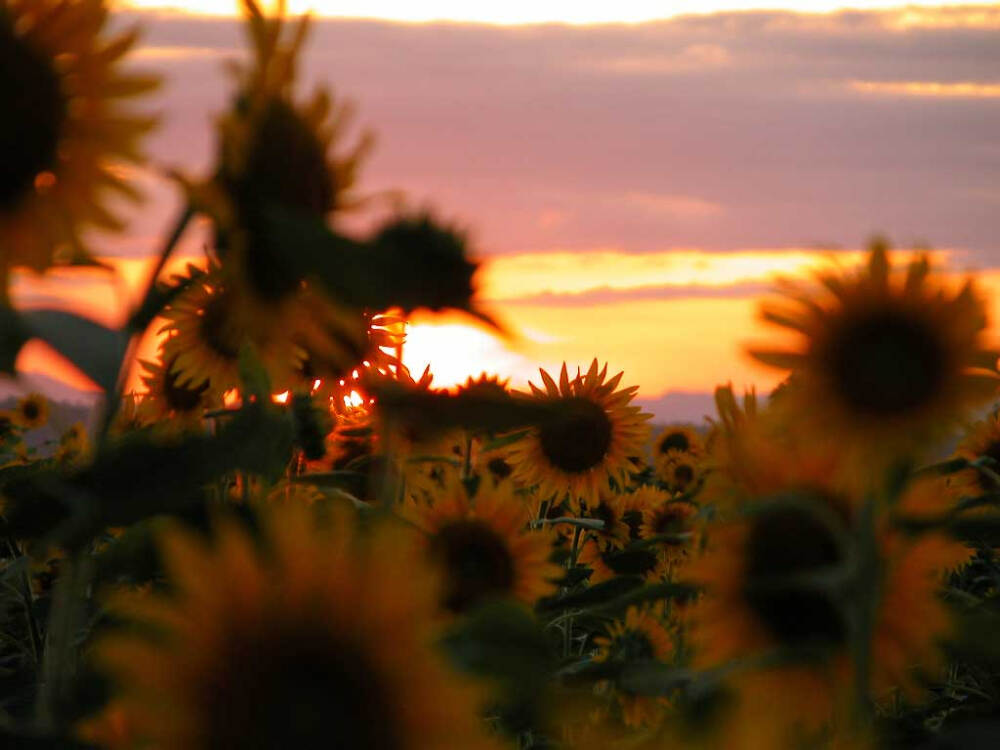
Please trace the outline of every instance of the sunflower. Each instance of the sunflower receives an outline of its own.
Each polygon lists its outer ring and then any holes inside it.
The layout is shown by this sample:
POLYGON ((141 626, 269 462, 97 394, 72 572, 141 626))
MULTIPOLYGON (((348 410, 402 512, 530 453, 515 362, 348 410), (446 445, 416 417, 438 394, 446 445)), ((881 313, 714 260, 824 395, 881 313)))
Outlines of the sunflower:
POLYGON ((692 427, 685 425, 669 425, 656 438, 654 442, 654 461, 660 456, 664 456, 672 451, 686 452, 699 457, 704 451, 702 439, 692 427))
POLYGON ((183 382, 176 369, 176 356, 168 359, 165 351, 161 349, 159 361, 155 362, 144 360, 140 362, 145 371, 141 378, 147 390, 137 408, 141 421, 148 424, 168 420, 176 427, 201 427, 204 411, 210 408, 218 402, 205 381, 197 385, 183 382))
POLYGON ((654 548, 658 557, 657 574, 662 577, 667 577, 679 566, 688 560, 692 553, 699 546, 699 536, 696 528, 698 509, 694 504, 683 500, 669 499, 655 505, 649 505, 643 510, 640 531, 641 538, 652 539, 669 535, 677 535, 676 539, 661 539, 654 548))
POLYGON ((206 183, 190 186, 191 200, 216 220, 216 247, 239 284, 244 285, 260 300, 277 301, 295 293, 304 279, 283 257, 287 252, 260 223, 269 207, 280 207, 305 217, 325 220, 329 214, 354 202, 350 194, 359 163, 371 147, 371 136, 366 134, 344 154, 333 153, 350 121, 351 108, 333 99, 329 91, 320 88, 308 101, 297 102, 293 96, 300 50, 308 32, 308 19, 303 17, 297 28, 287 29, 283 11, 266 19, 254 0, 243 0, 247 29, 254 56, 252 63, 234 66, 238 92, 234 106, 219 119, 218 161, 213 177, 206 183))
POLYGON ((159 82, 153 77, 123 74, 119 65, 138 37, 134 30, 110 37, 103 33, 108 13, 103 0, 8 0, 0 10, 0 99, 6 103, 0 139, 5 148, 4 165, 0 179, 0 272, 5 290, 8 268, 23 265, 41 271, 57 262, 74 262, 91 258, 80 237, 83 227, 119 230, 123 225, 108 209, 105 199, 110 192, 135 200, 139 194, 123 177, 123 170, 113 162, 142 163, 139 139, 152 128, 155 121, 120 108, 120 100, 151 91, 159 82))
POLYGON ((528 530, 529 514, 526 506, 506 485, 496 488, 481 484, 474 498, 470 498, 461 482, 453 482, 439 493, 432 505, 409 502, 401 512, 423 532, 426 555, 446 578, 442 606, 454 613, 462 613, 491 598, 513 598, 531 606, 540 598, 555 591, 554 581, 561 577, 562 569, 550 561, 551 539, 549 534, 528 530))
MULTIPOLYGON (((985 457, 995 462, 994 466, 989 467, 992 473, 1000 473, 1000 412, 994 412, 985 419, 975 423, 958 446, 954 456, 972 461, 985 457)), ((972 467, 962 470, 950 478, 950 483, 955 493, 960 496, 979 496, 998 491, 1000 487, 991 474, 972 467)))
POLYGON ((289 505, 265 517, 266 554, 234 522, 218 527, 214 547, 178 529, 163 538, 164 556, 173 595, 121 595, 113 606, 119 615, 148 626, 105 637, 96 647, 97 662, 110 672, 117 689, 109 707, 144 747, 201 749, 303 747, 489 748, 476 715, 478 691, 470 691, 433 650, 437 581, 403 537, 382 526, 363 538, 351 532, 353 520, 340 513, 318 528, 302 506, 289 505))
POLYGON ((57 461, 61 463, 69 463, 77 461, 86 455, 90 448, 89 438, 84 424, 78 421, 74 423, 61 435, 55 455, 57 461))
MULTIPOLYGON (((815 507, 818 503, 803 496, 801 503, 777 503, 739 522, 726 523, 711 529, 706 553, 688 566, 686 578, 705 587, 706 595, 690 608, 688 634, 698 668, 713 668, 783 647, 790 649, 816 649, 824 658, 747 671, 733 678, 741 703, 762 706, 755 691, 767 689, 768 700, 782 707, 782 712, 763 711, 757 722, 772 724, 775 732, 819 731, 832 716, 838 699, 838 688, 847 682, 848 664, 845 652, 848 642, 848 623, 831 595, 804 584, 776 586, 774 581, 815 574, 844 563, 846 555, 837 529, 815 507)), ((772 746, 788 746, 789 737, 783 737, 772 746)))
POLYGON ((528 485, 538 485, 542 497, 568 498, 573 505, 598 503, 602 490, 608 490, 610 480, 624 487, 637 465, 633 457, 640 454, 648 432, 647 421, 650 417, 629 404, 637 390, 635 386, 616 391, 623 373, 607 380, 607 366, 599 370, 596 358, 585 375, 578 374, 571 381, 564 363, 558 386, 545 370, 539 370, 546 390, 530 385, 533 399, 559 407, 555 414, 509 448, 509 460, 515 467, 514 479, 528 485))
MULTIPOLYGON (((720 523, 709 531, 707 552, 687 566, 687 578, 705 587, 706 595, 691 608, 689 636, 698 668, 711 668, 783 650, 803 654, 795 660, 756 666, 735 673, 730 682, 740 697, 736 717, 758 716, 759 731, 769 738, 761 746, 786 746, 793 735, 818 733, 849 700, 853 686, 849 620, 835 590, 815 584, 817 579, 851 570, 849 542, 854 524, 853 503, 842 503, 828 487, 794 488, 771 498, 760 498, 753 512, 739 520, 720 523), (768 704, 783 706, 780 714, 768 709, 768 704)), ((951 634, 951 619, 939 592, 946 573, 969 558, 965 547, 936 533, 910 538, 893 529, 886 518, 880 521, 876 539, 879 573, 870 662, 872 689, 877 696, 894 687, 902 687, 911 698, 919 697, 917 678, 934 674, 944 664, 939 644, 951 634)), ((915 481, 897 502, 903 512, 921 512, 941 496, 940 481, 931 486, 915 481)))
POLYGON ((603 521, 603 528, 588 532, 609 545, 618 548, 622 548, 629 539, 629 528, 624 518, 624 505, 620 495, 608 492, 603 492, 600 497, 600 501, 592 507, 587 508, 587 517, 603 521))
MULTIPOLYGON (((663 662, 670 658, 673 652, 672 638, 662 623, 662 610, 658 608, 645 608, 629 607, 623 620, 611 622, 606 635, 595 637, 594 644, 598 647, 593 661, 605 663, 621 662, 626 665, 651 661, 663 662)), ((624 724, 630 727, 649 726, 657 722, 667 701, 663 697, 647 696, 631 693, 620 685, 615 685, 615 693, 624 724)))
POLYGON ((681 493, 687 491, 695 486, 700 475, 699 461, 695 455, 686 451, 670 450, 658 457, 656 464, 657 477, 671 493, 681 493))
POLYGON ((20 426, 26 429, 34 429, 42 426, 48 421, 49 413, 49 405, 47 400, 41 393, 30 393, 18 401, 15 411, 15 419, 20 426))
POLYGON ((792 372, 792 377, 774 406, 791 417, 808 421, 807 434, 854 448, 856 460, 897 459, 940 435, 968 410, 995 394, 997 353, 987 349, 984 338, 987 325, 986 306, 969 279, 957 292, 949 291, 931 275, 927 257, 913 259, 902 278, 891 272, 886 248, 876 242, 865 267, 855 274, 822 274, 818 277, 826 296, 792 287, 787 294, 798 306, 764 306, 764 320, 800 334, 803 343, 795 350, 753 352, 760 361, 792 372))

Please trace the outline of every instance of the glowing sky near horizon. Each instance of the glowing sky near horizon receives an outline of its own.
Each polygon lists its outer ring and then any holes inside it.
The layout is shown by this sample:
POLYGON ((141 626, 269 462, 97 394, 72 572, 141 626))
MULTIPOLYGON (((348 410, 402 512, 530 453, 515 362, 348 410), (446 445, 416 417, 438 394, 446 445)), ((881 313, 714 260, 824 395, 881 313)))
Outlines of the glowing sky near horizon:
MULTIPOLYGON (((827 12, 843 9, 880 9, 901 7, 909 4, 887 0, 708 0, 618 0, 612 3, 582 3, 577 0, 512 0, 470 3, 466 0, 422 0, 418 3, 411 0, 288 0, 287 7, 293 13, 309 12, 320 17, 343 18, 369 18, 408 22, 421 22, 439 20, 500 24, 562 23, 579 24, 620 23, 639 23, 690 14, 700 14, 724 11, 742 11, 765 8, 803 12, 827 12)), ((235 15, 240 7, 235 0, 125 0, 123 6, 146 9, 175 9, 190 13, 223 16, 235 15)), ((969 5, 961 0, 940 0, 932 4, 936 7, 969 5)), ((273 2, 263 0, 262 6, 273 6, 273 2)))
MULTIPOLYGON (((448 386, 485 371, 508 377, 518 387, 538 378, 537 368, 584 367, 596 356, 652 400, 669 391, 706 395, 720 382, 769 388, 781 375, 750 362, 745 348, 773 335, 757 319, 758 305, 778 275, 805 278, 817 265, 858 263, 858 249, 874 232, 886 232, 900 247, 935 246, 956 272, 978 268, 994 321, 1000 321, 1000 240, 996 234, 1000 164, 1000 5, 815 15, 766 12, 679 19, 653 24, 514 26, 490 24, 443 25, 317 20, 303 52, 301 93, 326 82, 357 105, 358 125, 377 132, 377 148, 361 171, 360 194, 404 190, 410 202, 469 232, 470 246, 485 265, 478 281, 482 303, 516 335, 505 340, 457 315, 416 315, 403 356, 414 371, 431 363, 437 385, 448 386)), ((150 199, 139 209, 128 207, 129 231, 97 240, 98 253, 119 271, 118 284, 95 272, 55 271, 42 280, 18 273, 13 296, 18 305, 70 307, 111 324, 120 323, 149 271, 150 258, 179 208, 177 187, 163 176, 171 168, 189 175, 207 174, 215 157, 213 121, 232 93, 223 63, 246 56, 237 21, 179 13, 131 13, 122 22, 145 27, 133 64, 167 79, 149 106, 163 114, 163 124, 149 141, 152 164, 133 175, 150 199)), ((17 363, 24 370, 44 371, 81 388, 87 384, 41 345, 31 344, 17 363)), ((513 20, 589 7, 536 2, 525 12, 523 4, 461 4, 462 13, 506 12, 513 20)), ((177 264, 198 256, 207 236, 195 230, 178 251, 177 264)), ((604 7, 621 21, 642 9, 626 1, 604 7)), ((390 6, 368 2, 363 15, 393 18, 390 6)), ((149 338, 140 355, 155 358, 155 339, 149 338)), ((431 1, 421 12, 450 16, 431 1)), ((236 7, 189 2, 202 11, 236 7)), ((362 5, 336 4, 347 16, 362 5)))

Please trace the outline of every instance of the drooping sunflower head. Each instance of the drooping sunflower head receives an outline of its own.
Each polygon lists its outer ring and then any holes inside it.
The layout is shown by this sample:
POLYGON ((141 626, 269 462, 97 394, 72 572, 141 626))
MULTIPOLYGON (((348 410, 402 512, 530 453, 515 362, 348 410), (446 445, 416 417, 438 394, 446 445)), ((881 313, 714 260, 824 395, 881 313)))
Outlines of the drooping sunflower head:
POLYGON ((56 262, 73 262, 90 257, 80 237, 83 228, 120 229, 122 224, 107 208, 105 194, 112 191, 131 199, 139 198, 136 191, 123 177, 115 162, 142 162, 139 141, 154 122, 120 107, 121 100, 150 91, 158 84, 156 78, 126 74, 119 63, 138 39, 135 30, 110 37, 103 33, 108 13, 104 0, 8 0, 0 10, 0 99, 7 104, 0 128, 0 143, 6 144, 0 182, 0 273, 5 277, 10 266, 23 265, 41 271, 56 262))
POLYGON ((461 482, 451 482, 446 490, 440 492, 432 505, 410 503, 402 512, 423 532, 424 546, 428 558, 446 579, 442 606, 452 613, 461 614, 488 600, 498 598, 514 599, 529 605, 555 590, 554 580, 558 579, 562 569, 550 562, 551 535, 527 529, 528 513, 525 503, 514 496, 509 486, 491 487, 481 482, 474 498, 470 498, 461 482))
POLYGON ((237 92, 232 108, 220 118, 218 160, 215 175, 209 183, 191 188, 193 201, 216 219, 216 248, 224 259, 232 257, 240 279, 261 300, 276 301, 296 292, 303 278, 288 262, 286 247, 261 224, 267 209, 275 208, 321 220, 353 200, 349 193, 359 163, 370 147, 371 139, 367 134, 346 154, 333 153, 350 121, 351 110, 322 88, 305 102, 296 101, 294 94, 299 53, 309 28, 306 17, 289 30, 282 10, 272 17, 265 17, 254 0, 245 0, 246 26, 254 56, 250 64, 235 66, 237 92))
MULTIPOLYGON (((632 664, 647 662, 666 662, 673 654, 673 640, 663 624, 662 609, 657 607, 629 607, 623 620, 616 620, 609 625, 606 635, 596 637, 593 642, 598 649, 593 659, 598 662, 632 664)), ((637 728, 654 724, 660 716, 666 703, 665 697, 651 697, 632 693, 619 684, 614 687, 623 722, 626 726, 637 728)))
POLYGON ((30 393, 18 401, 15 411, 15 418, 20 426, 26 429, 34 429, 42 426, 48 421, 49 413, 49 405, 47 400, 41 393, 30 393))
POLYGON ((625 486, 648 433, 647 421, 650 417, 629 404, 637 390, 636 386, 616 391, 623 373, 607 380, 607 366, 599 370, 596 358, 587 372, 570 379, 564 363, 558 385, 544 370, 540 371, 545 391, 531 384, 532 398, 554 405, 553 415, 510 448, 510 459, 515 468, 515 478, 527 485, 539 485, 541 495, 559 500, 568 497, 571 503, 597 504, 601 491, 607 490, 610 482, 625 486))
POLYGON ((760 361, 792 371, 793 378, 775 404, 790 414, 808 415, 812 433, 822 440, 831 440, 859 448, 864 453, 896 458, 940 435, 971 407, 996 393, 995 373, 997 354, 987 348, 984 338, 987 322, 984 302, 969 280, 957 291, 948 291, 943 281, 933 278, 926 256, 911 261, 904 275, 893 273, 886 248, 878 243, 872 248, 867 265, 855 274, 822 274, 819 278, 823 293, 794 290, 789 295, 799 306, 764 307, 764 320, 799 333, 802 346, 791 350, 754 352, 760 361))
POLYGON ((286 505, 266 517, 264 550, 233 524, 220 527, 214 547, 175 530, 164 539, 164 555, 173 594, 120 597, 115 606, 120 616, 146 624, 146 628, 108 636, 97 646, 98 660, 115 680, 114 710, 123 712, 132 735, 143 739, 143 746, 213 750, 223 748, 334 747, 380 748, 489 747, 476 714, 477 696, 450 671, 433 647, 436 581, 405 538, 382 528, 363 538, 352 532, 353 520, 336 513, 332 522, 318 527, 303 505, 286 505))

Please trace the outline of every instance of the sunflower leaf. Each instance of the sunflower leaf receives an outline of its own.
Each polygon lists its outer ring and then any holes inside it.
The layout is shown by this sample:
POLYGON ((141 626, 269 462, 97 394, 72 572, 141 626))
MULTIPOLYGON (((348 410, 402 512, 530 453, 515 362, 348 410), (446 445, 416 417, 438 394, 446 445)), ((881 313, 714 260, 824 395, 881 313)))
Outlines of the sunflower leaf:
POLYGON ((595 605, 605 604, 618 598, 642 585, 643 579, 638 576, 621 576, 587 587, 581 591, 561 596, 554 596, 541 599, 535 607, 540 612, 551 612, 559 610, 593 607, 595 605))
POLYGON ((405 426, 412 426, 429 435, 457 427, 471 430, 500 432, 543 422, 558 413, 559 405, 533 402, 503 393, 464 392, 456 394, 442 393, 407 387, 387 380, 379 380, 371 383, 368 387, 385 412, 394 420, 405 426))

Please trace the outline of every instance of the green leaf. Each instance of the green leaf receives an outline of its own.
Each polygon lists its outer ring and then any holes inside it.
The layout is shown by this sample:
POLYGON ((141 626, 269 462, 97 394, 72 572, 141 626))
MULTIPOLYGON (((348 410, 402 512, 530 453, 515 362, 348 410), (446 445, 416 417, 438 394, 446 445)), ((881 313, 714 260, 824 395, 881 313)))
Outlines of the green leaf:
POLYGON ((260 360, 252 343, 246 340, 239 350, 239 374, 245 395, 262 402, 270 401, 272 386, 269 375, 260 360))
POLYGON ((622 690, 635 695, 658 696, 668 696, 687 686, 695 677, 690 670, 671 667, 660 662, 649 660, 625 663, 618 676, 617 683, 622 690))
POLYGON ((484 431, 500 432, 557 419, 561 412, 559 403, 540 403, 502 393, 465 392, 451 394, 408 387, 387 379, 373 381, 368 387, 384 412, 393 420, 405 427, 429 435, 454 428, 484 431))
POLYGON ((239 469, 274 480, 281 476, 291 455, 293 433, 289 416, 267 404, 249 404, 219 429, 217 435, 193 434, 165 442, 147 431, 135 433, 117 442, 107 444, 90 465, 66 474, 55 468, 8 484, 4 492, 8 500, 7 516, 11 530, 22 536, 34 537, 51 533, 55 541, 71 546, 83 544, 108 526, 128 525, 156 514, 177 512, 204 503, 204 486, 221 475, 239 469))
POLYGON ((554 666, 548 640, 538 623, 524 607, 502 602, 491 602, 480 607, 448 631, 442 641, 442 646, 453 662, 467 672, 524 688, 542 685, 554 666))
POLYGON ((539 612, 550 612, 568 609, 580 609, 610 602, 642 585, 643 579, 638 576, 621 576, 589 586, 581 591, 561 596, 548 597, 539 601, 536 607, 539 612))
POLYGON ((60 310, 41 309, 24 312, 21 316, 29 337, 41 339, 71 362, 106 393, 114 392, 122 361, 127 350, 129 337, 122 331, 108 328, 90 319, 60 310))

